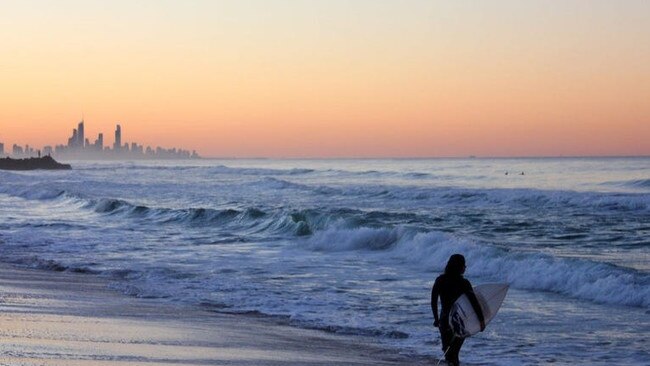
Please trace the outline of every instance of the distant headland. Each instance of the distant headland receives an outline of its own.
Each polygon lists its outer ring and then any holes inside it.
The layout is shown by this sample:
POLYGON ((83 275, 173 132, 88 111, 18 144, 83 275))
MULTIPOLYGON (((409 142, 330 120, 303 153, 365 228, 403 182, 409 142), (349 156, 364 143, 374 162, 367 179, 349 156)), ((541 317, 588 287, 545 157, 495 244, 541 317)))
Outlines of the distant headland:
POLYGON ((70 170, 72 165, 58 163, 49 155, 42 157, 36 157, 24 159, 0 158, 0 170, 35 170, 39 169, 50 170, 70 170))
POLYGON ((54 146, 44 146, 42 151, 34 148, 27 145, 24 147, 14 144, 10 153, 4 151, 4 144, 0 142, 0 157, 6 156, 10 156, 14 158, 31 158, 37 156, 53 156, 57 158, 86 160, 107 159, 111 160, 126 159, 195 159, 201 158, 196 151, 192 151, 174 148, 169 149, 160 147, 153 148, 149 146, 145 147, 135 142, 130 143, 122 143, 122 127, 117 123, 114 135, 114 142, 112 146, 104 146, 104 134, 100 132, 93 144, 85 135, 85 128, 83 118, 77 127, 73 129, 72 134, 68 139, 67 144, 62 144, 54 146))

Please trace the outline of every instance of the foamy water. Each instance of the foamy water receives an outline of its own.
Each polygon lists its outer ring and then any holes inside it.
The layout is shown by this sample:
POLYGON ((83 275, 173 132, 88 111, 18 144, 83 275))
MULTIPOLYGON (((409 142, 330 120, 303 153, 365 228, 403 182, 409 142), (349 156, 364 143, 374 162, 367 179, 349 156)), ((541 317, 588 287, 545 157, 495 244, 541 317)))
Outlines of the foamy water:
POLYGON ((285 318, 296 326, 369 336, 409 354, 440 355, 438 336, 433 329, 429 301, 430 286, 452 253, 464 253, 468 263, 467 277, 473 283, 508 282, 512 287, 499 314, 485 332, 467 341, 460 356, 467 361, 482 364, 539 364, 547 362, 589 364, 640 364, 649 363, 650 258, 650 158, 618 159, 295 160, 256 160, 169 162, 73 163, 73 172, 0 172, 0 233, 2 260, 42 268, 88 272, 113 279, 114 286, 126 293, 228 312, 255 312, 285 318))

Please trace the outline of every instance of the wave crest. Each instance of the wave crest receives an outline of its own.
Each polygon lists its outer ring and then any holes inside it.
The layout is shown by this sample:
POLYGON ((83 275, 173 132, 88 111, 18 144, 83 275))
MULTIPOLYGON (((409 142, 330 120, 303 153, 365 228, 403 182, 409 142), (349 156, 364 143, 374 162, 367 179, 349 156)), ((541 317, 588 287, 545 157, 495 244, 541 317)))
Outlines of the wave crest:
POLYGON ((328 229, 317 233, 305 242, 306 247, 313 250, 331 252, 350 250, 384 251, 386 255, 392 258, 398 257, 407 263, 417 266, 426 272, 440 268, 452 254, 463 253, 468 260, 468 275, 485 277, 493 281, 507 282, 518 289, 556 292, 571 297, 602 303, 650 308, 650 275, 635 270, 583 259, 555 257, 547 254, 523 252, 503 249, 455 237, 450 234, 436 231, 420 232, 403 228, 364 228, 328 229))

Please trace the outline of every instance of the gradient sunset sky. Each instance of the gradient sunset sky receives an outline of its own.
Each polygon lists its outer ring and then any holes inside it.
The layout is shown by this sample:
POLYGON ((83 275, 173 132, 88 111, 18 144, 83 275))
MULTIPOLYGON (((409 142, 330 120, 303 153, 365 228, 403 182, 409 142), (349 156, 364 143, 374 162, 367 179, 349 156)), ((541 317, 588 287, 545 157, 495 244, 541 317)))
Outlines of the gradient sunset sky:
POLYGON ((102 131, 111 145, 114 126, 118 121, 123 127, 124 141, 195 149, 205 157, 382 157, 641 155, 650 155, 650 1, 489 1, 363 0, 61 1, 0 1, 0 143, 39 146, 64 143, 83 113, 91 142, 102 131))

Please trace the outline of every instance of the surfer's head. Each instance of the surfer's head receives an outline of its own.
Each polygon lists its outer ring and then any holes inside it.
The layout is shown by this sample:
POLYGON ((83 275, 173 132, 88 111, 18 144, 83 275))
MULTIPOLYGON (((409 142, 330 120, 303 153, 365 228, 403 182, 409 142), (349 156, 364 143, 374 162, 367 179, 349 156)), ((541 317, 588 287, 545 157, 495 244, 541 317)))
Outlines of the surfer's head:
POLYGON ((464 274, 466 266, 464 256, 460 254, 453 254, 449 259, 447 264, 445 268, 445 274, 450 275, 455 275, 459 276, 464 274))

